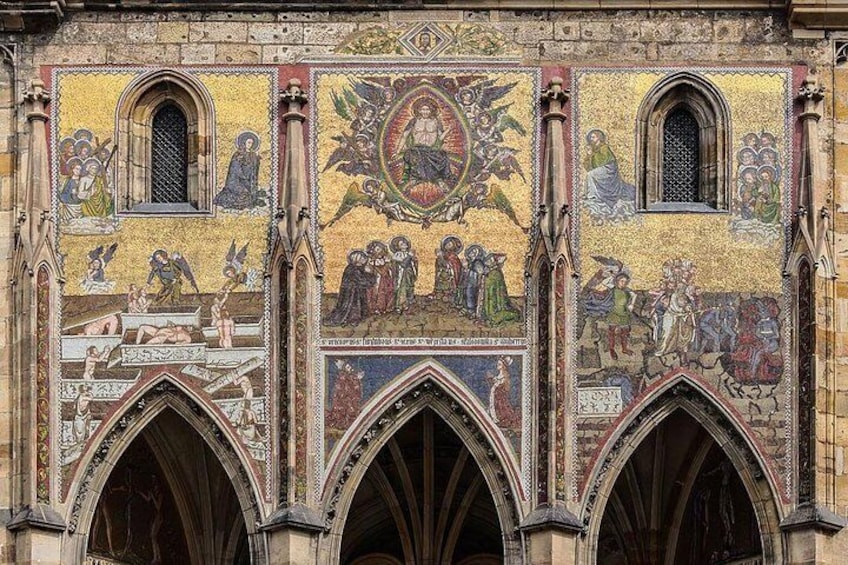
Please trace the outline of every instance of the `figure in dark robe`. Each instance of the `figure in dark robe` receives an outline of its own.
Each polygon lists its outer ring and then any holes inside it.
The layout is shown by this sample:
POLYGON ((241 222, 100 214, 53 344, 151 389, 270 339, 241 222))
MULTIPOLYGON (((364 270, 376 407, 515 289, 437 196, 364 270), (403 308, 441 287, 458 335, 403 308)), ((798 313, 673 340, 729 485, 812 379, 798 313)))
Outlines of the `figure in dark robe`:
POLYGON ((439 248, 436 252, 436 272, 433 297, 447 303, 460 305, 459 291, 463 268, 458 253, 462 251, 463 245, 460 239, 454 236, 449 236, 444 238, 439 248))
POLYGON ((214 200, 215 204, 229 209, 242 210, 265 205, 266 191, 258 189, 258 178, 260 158, 257 152, 259 144, 259 139, 257 135, 251 132, 245 132, 238 136, 236 144, 237 148, 231 159, 224 187, 214 200))
POLYGON ((404 171, 402 183, 404 192, 417 201, 427 205, 439 199, 450 190, 449 185, 455 181, 455 175, 452 170, 450 158, 443 146, 448 133, 438 116, 438 105, 429 98, 425 97, 417 100, 413 106, 413 118, 407 125, 404 132, 405 144, 403 155, 404 171))
POLYGON ((368 265, 368 256, 363 250, 353 250, 348 255, 348 264, 343 272, 337 301, 335 307, 325 320, 326 326, 353 326, 358 324, 368 317, 369 313, 368 296, 369 289, 377 282, 377 278, 368 265))

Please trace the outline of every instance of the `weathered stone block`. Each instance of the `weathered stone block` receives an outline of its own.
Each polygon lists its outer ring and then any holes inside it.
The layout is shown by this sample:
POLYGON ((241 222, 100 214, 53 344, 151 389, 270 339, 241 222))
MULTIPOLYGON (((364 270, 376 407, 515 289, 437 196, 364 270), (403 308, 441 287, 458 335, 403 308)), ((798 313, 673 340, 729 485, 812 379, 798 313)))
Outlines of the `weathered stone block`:
POLYGON ((216 46, 216 62, 226 64, 248 64, 259 63, 261 58, 261 46, 238 45, 220 44, 216 46))
POLYGON ((160 22, 158 25, 158 41, 164 43, 184 43, 188 41, 189 37, 189 24, 184 22, 160 22))
POLYGON ((64 42, 70 44, 101 44, 110 42, 120 40, 126 36, 127 30, 125 24, 115 23, 99 23, 81 22, 68 24, 62 28, 62 37, 64 42))
POLYGON ((248 40, 251 43, 266 44, 299 44, 303 42, 303 38, 304 32, 302 23, 258 23, 249 25, 248 32, 248 40))
POLYGON ((142 22, 130 26, 126 26, 127 33, 126 38, 128 42, 135 43, 156 43, 158 35, 157 30, 157 23, 153 22, 142 22))
POLYGON ((639 41, 641 32, 640 26, 638 21, 615 21, 611 23, 611 30, 610 34, 613 41, 639 41))
POLYGON ((611 39, 611 22, 603 22, 591 21, 582 23, 580 27, 580 35, 582 39, 594 41, 607 41, 611 39))
POLYGON ((507 24, 498 24, 497 27, 508 36, 512 37, 517 43, 524 44, 533 44, 541 41, 553 39, 553 22, 539 21, 541 22, 514 22, 507 24))
POLYGON ((303 43, 314 45, 339 45, 345 38, 356 30, 356 24, 347 23, 343 24, 307 23, 303 25, 303 43))
POLYGON ((580 38, 580 26, 579 22, 574 22, 569 21, 565 22, 558 22, 554 24, 554 39, 562 41, 572 41, 580 38))
POLYGON ((227 43, 245 43, 247 40, 247 24, 239 22, 204 22, 200 23, 191 23, 189 30, 189 41, 194 42, 227 43))
POLYGON ((180 60, 182 64, 210 64, 215 62, 215 45, 211 44, 187 44, 180 46, 180 60))
POLYGON ((148 45, 137 45, 122 43, 118 43, 110 46, 108 51, 107 62, 111 64, 157 64, 164 65, 171 64, 179 59, 179 46, 175 45, 160 45, 156 44, 148 45))

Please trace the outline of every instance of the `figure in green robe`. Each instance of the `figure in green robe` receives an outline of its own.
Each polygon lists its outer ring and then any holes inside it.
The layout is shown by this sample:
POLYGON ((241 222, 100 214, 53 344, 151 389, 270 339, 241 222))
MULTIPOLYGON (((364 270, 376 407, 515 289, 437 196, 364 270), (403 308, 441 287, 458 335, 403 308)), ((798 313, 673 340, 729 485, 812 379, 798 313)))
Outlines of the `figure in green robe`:
POLYGON ((760 188, 754 206, 754 214, 757 219, 766 224, 778 223, 780 220, 780 190, 779 185, 776 181, 776 171, 773 166, 763 165, 758 170, 760 181, 760 188))
POLYGON ((489 254, 484 261, 485 271, 482 282, 482 294, 480 298, 479 315, 488 325, 497 326, 506 323, 520 320, 520 312, 513 306, 509 297, 503 273, 502 266, 506 259, 506 255, 496 254, 489 254))

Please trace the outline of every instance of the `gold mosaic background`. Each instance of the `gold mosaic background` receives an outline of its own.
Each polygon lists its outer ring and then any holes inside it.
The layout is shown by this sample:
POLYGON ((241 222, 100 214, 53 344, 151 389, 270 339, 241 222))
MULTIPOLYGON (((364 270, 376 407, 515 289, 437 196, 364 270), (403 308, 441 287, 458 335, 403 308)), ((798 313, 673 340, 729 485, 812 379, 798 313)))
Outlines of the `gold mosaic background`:
MULTIPOLYGON (((385 217, 366 207, 358 207, 328 228, 321 231, 320 240, 324 252, 325 292, 337 292, 350 249, 363 249, 368 242, 376 239, 386 242, 396 235, 408 236, 419 259, 419 274, 416 286, 416 295, 430 294, 433 290, 435 274, 435 252, 444 236, 457 235, 467 245, 478 242, 488 251, 506 253, 508 258, 503 270, 509 293, 514 296, 523 295, 524 262, 528 247, 528 237, 503 214, 495 210, 471 209, 465 213, 466 227, 455 223, 434 223, 425 231, 417 224, 394 222, 388 227, 385 217)), ((528 135, 522 136, 510 129, 503 132, 505 146, 519 150, 516 157, 526 177, 526 183, 515 173, 507 182, 492 177, 490 184, 499 186, 508 198, 521 224, 529 227, 531 223, 532 182, 535 165, 533 158, 533 132, 537 118, 534 114, 534 101, 539 95, 533 91, 533 74, 514 71, 514 73, 489 73, 499 85, 517 82, 516 86, 505 96, 497 101, 496 106, 511 104, 508 113, 526 128, 528 135)), ((328 221, 336 212, 347 189, 354 180, 362 181, 365 177, 353 178, 333 169, 321 172, 332 152, 338 145, 331 137, 350 130, 349 124, 335 113, 331 96, 332 91, 341 92, 342 88, 349 85, 348 74, 319 74, 313 89, 317 94, 317 142, 316 146, 319 224, 328 221)), ((392 79, 417 73, 386 74, 392 79)), ((475 73, 474 69, 452 73, 458 75, 475 73)), ((362 71, 361 76, 378 74, 362 71)))
MULTIPOLYGON (((638 214, 636 220, 596 227, 581 206, 580 250, 584 260, 584 272, 594 271, 597 265, 585 265, 592 255, 612 256, 620 260, 632 271, 632 287, 637 290, 654 288, 662 275, 660 270, 663 260, 680 257, 693 260, 697 267, 696 284, 706 292, 765 292, 780 293, 784 238, 769 247, 735 239, 728 226, 729 214, 638 214)), ((581 163, 586 151, 585 133, 594 128, 606 131, 609 145, 617 159, 622 178, 630 184, 634 184, 635 126, 638 109, 645 95, 666 73, 652 72, 589 72, 577 74, 579 130, 575 141, 578 151, 576 163, 581 163)), ((730 107, 732 126, 731 143, 735 151, 741 146, 741 137, 748 132, 770 131, 776 135, 781 156, 785 150, 785 112, 789 73, 762 72, 730 73, 706 72, 702 75, 715 84, 724 95, 730 107)), ((585 181, 581 167, 577 192, 582 198, 585 193, 585 181)), ((735 177, 731 185, 731 194, 736 192, 735 177)), ((783 178, 791 178, 791 172, 787 170, 783 178)), ((780 188, 787 190, 785 180, 780 188)))
MULTIPOLYGON (((107 246, 116 241, 120 244, 113 260, 106 268, 106 278, 116 282, 115 294, 125 293, 129 284, 144 284, 147 279, 151 254, 159 248, 182 253, 191 267, 201 292, 216 292, 223 282, 224 258, 234 237, 239 247, 250 241, 245 268, 263 269, 262 255, 267 242, 268 214, 242 215, 219 213, 213 218, 120 218, 118 232, 106 235, 61 235, 60 251, 65 257, 64 265, 67 282, 64 289, 66 295, 84 295, 80 283, 87 269, 88 253, 99 245, 107 246)), ((206 86, 214 102, 216 117, 216 193, 223 187, 237 137, 242 131, 251 130, 259 134, 261 140, 259 182, 260 190, 269 188, 271 177, 271 108, 273 92, 273 77, 270 73, 243 74, 210 72, 195 75, 206 86)), ((121 94, 138 73, 59 73, 54 89, 58 94, 58 138, 51 141, 56 146, 58 140, 81 128, 90 129, 101 141, 114 137, 116 108, 121 94)), ((62 179, 53 179, 56 186, 62 179)), ((184 292, 191 291, 186 283, 184 292)))

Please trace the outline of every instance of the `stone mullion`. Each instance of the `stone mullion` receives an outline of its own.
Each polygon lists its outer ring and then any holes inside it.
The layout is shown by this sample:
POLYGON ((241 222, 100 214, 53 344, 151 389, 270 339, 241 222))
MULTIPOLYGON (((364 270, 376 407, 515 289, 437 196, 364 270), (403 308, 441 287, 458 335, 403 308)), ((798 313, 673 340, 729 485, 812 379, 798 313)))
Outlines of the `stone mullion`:
POLYGON ((280 226, 281 235, 286 236, 290 245, 294 246, 299 238, 308 233, 309 203, 309 191, 306 174, 306 157, 304 145, 303 126, 306 116, 302 112, 303 106, 307 101, 306 93, 301 89, 301 83, 296 77, 288 81, 288 86, 281 96, 282 101, 288 104, 288 110, 283 116, 286 126, 286 142, 282 183, 282 210, 280 226))
POLYGON ((278 470, 278 507, 262 527, 268 534, 270 562, 291 563, 307 563, 313 560, 311 539, 324 529, 323 520, 314 507, 315 467, 319 462, 312 456, 314 441, 314 402, 316 393, 312 379, 315 350, 312 311, 317 291, 315 265, 308 238, 309 222, 309 195, 306 176, 306 155, 304 146, 303 123, 306 118, 301 110, 307 99, 299 80, 292 78, 280 99, 289 107, 283 116, 286 132, 280 200, 278 204, 276 229, 285 259, 279 261, 279 305, 280 331, 286 332, 279 339, 278 415, 279 419, 278 470))

